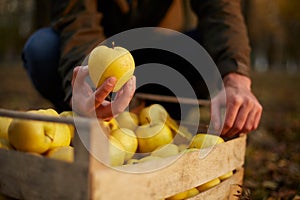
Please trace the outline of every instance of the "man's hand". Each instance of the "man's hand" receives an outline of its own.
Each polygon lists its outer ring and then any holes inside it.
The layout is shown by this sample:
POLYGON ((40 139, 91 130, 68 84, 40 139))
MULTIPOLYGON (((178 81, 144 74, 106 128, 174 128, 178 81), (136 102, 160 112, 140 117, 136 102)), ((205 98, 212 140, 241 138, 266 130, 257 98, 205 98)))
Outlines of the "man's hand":
POLYGON ((212 99, 211 108, 211 112, 212 114, 211 119, 215 129, 221 131, 221 135, 230 137, 240 133, 247 133, 254 130, 258 127, 262 113, 262 107, 261 105, 251 91, 251 81, 248 77, 234 73, 232 73, 223 78, 224 82, 225 89, 223 90, 212 99), (224 124, 222 124, 221 115, 221 111, 222 107, 226 109, 225 115, 224 124))
POLYGON ((79 66, 74 69, 73 73, 72 84, 73 90, 71 102, 72 109, 81 114, 82 115, 91 117, 96 115, 98 119, 109 120, 116 115, 125 110, 132 98, 136 88, 136 79, 134 75, 117 93, 113 101, 105 100, 107 96, 111 93, 117 81, 115 77, 111 77, 105 80, 103 84, 94 91, 92 89, 85 79, 88 75, 88 66, 79 66))

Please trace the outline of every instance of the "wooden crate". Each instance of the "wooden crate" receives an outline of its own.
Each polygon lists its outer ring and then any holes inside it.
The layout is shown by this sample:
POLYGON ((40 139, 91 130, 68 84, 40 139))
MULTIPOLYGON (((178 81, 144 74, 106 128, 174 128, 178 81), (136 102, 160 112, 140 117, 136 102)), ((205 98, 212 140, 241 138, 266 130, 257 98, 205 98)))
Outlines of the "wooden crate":
POLYGON ((102 153, 108 150, 108 144, 104 134, 99 134, 99 124, 97 120, 91 120, 83 118, 78 118, 72 119, 38 115, 21 112, 3 110, 2 108, 0 115, 18 118, 36 120, 57 122, 61 123, 76 124, 77 133, 74 138, 75 156, 73 164, 48 158, 11 150, 0 149, 0 193, 19 199, 68 199, 77 200, 91 199, 96 200, 100 199, 109 200, 116 199, 120 200, 125 199, 142 199, 144 200, 163 199, 201 184, 220 176, 231 170, 235 170, 235 174, 218 185, 191 198, 192 199, 238 199, 234 195, 241 189, 237 184, 242 184, 243 178, 243 167, 245 154, 246 140, 245 135, 217 145, 205 156, 201 157, 203 150, 196 151, 183 154, 177 157, 170 157, 159 161, 155 160, 134 165, 126 165, 117 167, 113 169, 99 162, 97 158, 101 157, 102 161, 108 158, 102 153), (144 169, 156 169, 152 166, 165 166, 145 173, 144 169), (82 143, 81 137, 84 137, 87 143, 82 143), (84 147, 89 144, 90 152, 84 147))

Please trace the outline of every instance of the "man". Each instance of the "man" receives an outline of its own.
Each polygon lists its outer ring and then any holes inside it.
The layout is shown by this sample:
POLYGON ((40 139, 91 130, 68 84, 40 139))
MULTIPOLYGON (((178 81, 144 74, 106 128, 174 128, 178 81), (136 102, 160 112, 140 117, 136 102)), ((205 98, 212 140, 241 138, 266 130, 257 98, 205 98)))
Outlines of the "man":
MULTIPOLYGON (((66 103, 86 102, 86 95, 79 95, 78 100, 72 98, 72 79, 86 73, 86 68, 77 68, 73 71, 74 67, 80 65, 84 59, 94 47, 107 38, 126 30, 141 27, 164 27, 185 33, 193 38, 202 45, 214 60, 222 76, 225 88, 221 93, 211 100, 212 106, 212 121, 216 129, 221 129, 222 135, 231 136, 243 132, 249 132, 257 128, 262 114, 262 107, 251 91, 251 81, 249 77, 250 65, 250 50, 247 32, 241 12, 240 0, 190 0, 190 6, 197 18, 197 26, 192 30, 187 30, 183 28, 187 21, 183 9, 189 1, 184 0, 74 0, 63 1, 57 0, 54 4, 54 18, 53 29, 44 31, 40 35, 45 32, 49 35, 60 38, 55 40, 60 46, 60 54, 56 56, 57 64, 49 67, 61 77, 56 81, 58 85, 62 82, 62 89, 54 100, 59 106, 63 96, 66 103), (219 107, 226 106, 226 114, 223 128, 219 118, 220 114, 219 107), (224 99, 226 93, 226 105, 224 99)), ((122 106, 116 110, 121 111, 132 96, 135 88, 135 80, 133 80, 120 101, 122 106)), ((110 92, 113 85, 108 82, 101 87, 106 88, 102 91, 100 100, 104 99, 110 92)), ((24 54, 25 66, 32 73, 37 70, 32 69, 27 51, 25 46, 24 54)), ((100 119, 112 117, 111 110, 102 115, 98 111, 100 119)), ((77 106, 85 113, 85 104, 77 106)), ((198 87, 197 81, 192 81, 194 88, 198 87)), ((137 54, 135 60, 141 59, 137 54)), ((196 93, 201 94, 200 88, 196 93)), ((38 89, 43 92, 43 88, 38 89)))

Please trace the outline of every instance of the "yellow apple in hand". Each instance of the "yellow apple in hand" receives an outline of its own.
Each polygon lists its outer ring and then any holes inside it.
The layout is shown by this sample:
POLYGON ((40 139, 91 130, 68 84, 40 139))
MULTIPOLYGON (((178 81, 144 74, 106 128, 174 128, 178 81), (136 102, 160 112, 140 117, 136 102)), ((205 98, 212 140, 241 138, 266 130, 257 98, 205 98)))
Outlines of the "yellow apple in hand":
POLYGON ((202 133, 198 133, 198 134, 194 136, 190 145, 190 148, 199 148, 197 149, 203 148, 207 148, 220 143, 222 143, 225 141, 222 138, 216 135, 202 133))
POLYGON ((126 152, 125 158, 125 162, 126 161, 132 158, 137 149, 138 145, 138 141, 136 136, 134 132, 132 130, 125 128, 119 128, 121 129, 117 129, 112 132, 111 135, 119 141, 123 146, 126 152))
MULTIPOLYGON (((8 135, 9 141, 12 146, 18 150, 28 152, 43 153, 47 151, 50 147, 54 138, 55 134, 55 130, 56 128, 55 123, 49 122, 38 121, 30 120, 17 119, 13 119, 9 127, 8 131, 8 135)), ((40 111, 28 111, 29 113, 33 113, 40 114, 40 111)))
POLYGON ((113 91, 115 92, 119 90, 133 75, 135 67, 135 63, 133 58, 130 52, 126 49, 122 47, 114 47, 110 48, 106 46, 102 45, 93 49, 89 56, 88 62, 89 74, 93 83, 97 87, 103 84, 106 79, 113 76, 117 78, 117 82, 113 91))
POLYGON ((8 139, 8 128, 12 120, 12 118, 6 117, 0 117, 0 138, 3 138, 8 139))
POLYGON ((120 128, 126 128, 131 130, 135 130, 139 123, 139 121, 138 116, 134 113, 127 111, 123 111, 125 112, 121 112, 116 118, 116 122, 117 121, 120 128))
POLYGON ((47 152, 46 156, 50 158, 61 160, 69 162, 73 162, 74 158, 74 148, 71 146, 65 146, 61 147, 56 147, 52 149, 47 152))
POLYGON ((173 139, 172 132, 168 126, 167 126, 163 123, 158 123, 154 124, 147 124, 139 126, 137 128, 135 131, 136 135, 138 139, 138 148, 139 152, 144 153, 152 152, 153 151, 157 148, 164 145, 171 143, 173 139))

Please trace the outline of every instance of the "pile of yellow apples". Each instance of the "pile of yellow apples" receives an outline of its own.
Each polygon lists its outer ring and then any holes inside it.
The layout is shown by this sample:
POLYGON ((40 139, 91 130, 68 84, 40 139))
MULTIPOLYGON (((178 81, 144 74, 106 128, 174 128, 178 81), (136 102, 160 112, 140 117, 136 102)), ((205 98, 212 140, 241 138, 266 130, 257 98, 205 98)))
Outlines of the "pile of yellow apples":
MULTIPOLYGON (((41 121, 30 120, 5 117, 0 117, 0 148, 12 150, 16 150, 30 153, 36 155, 42 155, 51 158, 72 162, 74 157, 74 150, 71 144, 72 139, 74 135, 74 126, 62 123, 58 123, 41 121)), ((26 112, 30 113, 58 117, 68 117, 74 114, 70 111, 66 111, 59 113, 51 108, 48 109, 30 110, 26 112)))
POLYGON ((190 151, 208 147, 225 141, 219 136, 206 134, 198 134, 194 136, 190 133, 186 127, 182 126, 179 127, 178 123, 171 117, 163 106, 159 104, 152 104, 152 105, 145 107, 137 114, 129 111, 124 111, 111 120, 103 123, 109 132, 109 138, 111 145, 110 149, 111 166, 119 166, 125 164, 135 164, 149 160, 159 159, 175 155, 177 155, 183 151, 190 151), (116 148, 120 150, 118 154, 116 148), (176 135, 177 141, 175 138, 176 135))
MULTIPOLYGON (((106 127, 110 132, 109 136, 110 146, 109 144, 110 162, 111 166, 129 165, 143 163, 149 161, 157 160, 172 156, 175 156, 180 154, 198 150, 202 148, 207 148, 216 144, 223 143, 224 141, 220 136, 203 133, 198 133, 195 135, 189 132, 187 127, 181 126, 179 127, 177 122, 171 117, 163 106, 159 104, 152 104, 152 105, 145 107, 137 114, 129 111, 125 111, 109 121, 104 123, 106 127)), ((175 195, 166 199, 186 199, 217 185, 222 181, 233 175, 232 170, 224 175, 210 181, 199 186, 175 195)))

